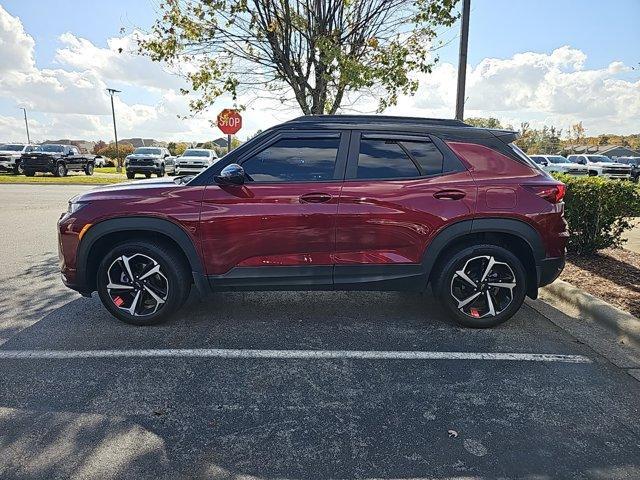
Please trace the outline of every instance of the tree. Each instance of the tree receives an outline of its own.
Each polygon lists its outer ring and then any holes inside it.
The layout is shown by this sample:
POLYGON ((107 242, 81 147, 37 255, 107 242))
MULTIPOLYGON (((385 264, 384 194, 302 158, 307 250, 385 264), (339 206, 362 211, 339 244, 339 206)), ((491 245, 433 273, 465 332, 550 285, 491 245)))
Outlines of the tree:
POLYGON ((179 156, 183 154, 186 149, 189 148, 189 144, 184 142, 178 142, 180 143, 173 142, 169 142, 167 146, 168 149, 172 156, 179 156))
POLYGON ((99 150, 98 150, 96 154, 112 159, 124 160, 125 157, 130 154, 133 153, 134 149, 133 145, 129 143, 123 143, 119 142, 118 147, 118 154, 116 159, 116 150, 115 143, 110 143, 99 150))
POLYGON ((472 126, 476 127, 487 128, 502 129, 503 127, 501 123, 497 118, 491 117, 488 118, 484 117, 474 117, 463 120, 464 122, 472 126))
POLYGON ((94 146, 92 150, 92 154, 96 155, 97 154, 99 153, 97 152, 108 145, 102 140, 98 140, 94 146))
POLYGON ((379 111, 397 102, 398 94, 414 94, 419 84, 414 73, 430 73, 437 59, 431 56, 434 49, 430 47, 439 26, 451 26, 458 16, 454 10, 457 0, 168 0, 160 4, 161 12, 149 34, 138 38, 139 51, 156 61, 166 62, 179 68, 183 65, 191 88, 181 90, 185 94, 196 93, 200 96, 189 103, 193 112, 202 112, 223 94, 230 94, 235 103, 240 95, 247 93, 253 98, 268 96, 284 103, 297 103, 304 114, 334 113, 360 96, 377 98, 379 111))

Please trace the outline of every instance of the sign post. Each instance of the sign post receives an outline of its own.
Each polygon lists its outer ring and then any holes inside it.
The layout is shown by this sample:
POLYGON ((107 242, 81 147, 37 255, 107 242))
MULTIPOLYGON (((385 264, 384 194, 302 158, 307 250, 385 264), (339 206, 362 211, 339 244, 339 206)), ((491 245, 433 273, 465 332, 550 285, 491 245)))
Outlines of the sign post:
POLYGON ((238 132, 242 127, 242 118, 238 111, 231 109, 224 109, 217 115, 217 125, 220 130, 227 135, 228 146, 227 151, 231 152, 231 145, 232 135, 238 132))

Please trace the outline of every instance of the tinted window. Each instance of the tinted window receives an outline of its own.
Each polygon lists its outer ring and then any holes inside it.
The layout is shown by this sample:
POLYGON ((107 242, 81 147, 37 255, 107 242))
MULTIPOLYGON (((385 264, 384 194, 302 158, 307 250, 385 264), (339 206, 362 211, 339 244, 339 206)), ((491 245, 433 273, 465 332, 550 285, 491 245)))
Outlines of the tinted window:
POLYGON ((414 142, 402 141, 401 144, 409 153, 413 159, 418 163, 422 175, 432 175, 442 173, 443 167, 443 157, 440 151, 436 148, 434 144, 430 142, 414 142))
POLYGON ((530 154, 529 158, 535 162, 537 164, 542 164, 542 162, 543 158, 538 156, 531 156, 530 154))
POLYGON ((310 138, 292 139, 281 139, 264 150, 242 163, 244 169, 250 181, 276 182, 289 181, 320 181, 333 179, 335 163, 340 139, 336 138, 314 139, 310 138))
POLYGON ((360 143, 360 150, 358 159, 357 178, 369 179, 372 178, 392 178, 415 177, 420 175, 418 169, 409 156, 397 141, 387 140, 389 141, 382 140, 362 139, 360 143))

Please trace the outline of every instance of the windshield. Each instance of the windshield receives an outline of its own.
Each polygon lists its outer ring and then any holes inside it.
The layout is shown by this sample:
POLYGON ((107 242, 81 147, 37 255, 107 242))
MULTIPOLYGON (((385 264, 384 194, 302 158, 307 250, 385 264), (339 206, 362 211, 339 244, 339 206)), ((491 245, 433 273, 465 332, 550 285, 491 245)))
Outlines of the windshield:
POLYGON ((555 164, 568 163, 573 163, 569 161, 569 160, 562 156, 549 156, 547 157, 550 162, 555 164))
POLYGON ((18 144, 7 144, 5 145, 0 145, 0 150, 7 151, 11 151, 20 152, 24 149, 24 145, 18 144))
POLYGON ((160 155, 161 153, 161 149, 157 148, 140 147, 135 149, 134 154, 139 154, 156 155, 160 155))
POLYGON ((601 155, 589 155, 591 156, 587 156, 588 161, 591 163, 603 162, 610 163, 613 161, 608 157, 601 155))
POLYGON ((186 150, 183 154, 182 156, 187 157, 207 157, 209 156, 209 152, 205 150, 186 150))
POLYGON ((34 150, 38 151, 45 152, 57 153, 64 152, 64 148, 62 145, 58 145, 44 144, 46 145, 41 145, 34 150))

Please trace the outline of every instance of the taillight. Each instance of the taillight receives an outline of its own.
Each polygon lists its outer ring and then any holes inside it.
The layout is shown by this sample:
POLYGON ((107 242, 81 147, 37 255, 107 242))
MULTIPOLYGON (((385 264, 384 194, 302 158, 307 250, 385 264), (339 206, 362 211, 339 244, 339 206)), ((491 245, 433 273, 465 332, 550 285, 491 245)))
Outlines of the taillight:
POLYGON ((564 197, 566 193, 566 185, 561 183, 550 185, 524 185, 524 187, 531 191, 540 197, 554 204, 559 203, 564 197))

